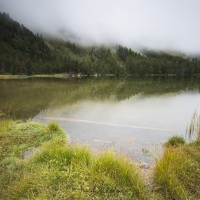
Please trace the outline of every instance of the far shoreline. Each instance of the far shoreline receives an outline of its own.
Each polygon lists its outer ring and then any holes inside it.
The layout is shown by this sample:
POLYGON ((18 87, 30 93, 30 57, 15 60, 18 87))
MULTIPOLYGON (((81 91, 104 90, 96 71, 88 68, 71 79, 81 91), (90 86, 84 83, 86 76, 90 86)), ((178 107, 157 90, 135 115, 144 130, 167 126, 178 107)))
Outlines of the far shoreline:
MULTIPOLYGON (((91 78, 103 77, 101 78, 108 77, 114 77, 118 78, 123 77, 143 78, 156 77, 163 77, 167 78, 169 77, 180 78, 173 74, 164 75, 162 74, 147 74, 140 76, 142 75, 134 74, 136 75, 128 74, 122 74, 117 76, 116 74, 109 74, 103 75, 99 74, 87 75, 79 73, 77 74, 59 73, 57 74, 32 74, 34 75, 18 74, 15 75, 11 74, 0 74, 0 80, 16 79, 20 79, 37 78, 54 78, 63 79, 78 78, 93 77, 91 78)), ((194 74, 191 78, 196 77, 200 77, 200 74, 194 74)), ((187 77, 182 77, 183 79, 187 79, 187 77)))

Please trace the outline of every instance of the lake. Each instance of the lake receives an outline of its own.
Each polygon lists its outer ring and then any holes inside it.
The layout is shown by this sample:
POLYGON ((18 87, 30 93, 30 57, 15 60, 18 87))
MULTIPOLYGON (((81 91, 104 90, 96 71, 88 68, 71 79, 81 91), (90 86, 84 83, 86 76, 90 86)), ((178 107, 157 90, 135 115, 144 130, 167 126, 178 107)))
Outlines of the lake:
POLYGON ((88 144, 95 149, 99 149, 112 148, 119 152, 127 154, 135 160, 148 163, 152 162, 152 157, 146 154, 159 155, 160 149, 163 143, 170 137, 174 135, 180 135, 185 136, 186 129, 191 119, 194 112, 200 108, 200 79, 178 80, 174 78, 145 78, 141 79, 137 78, 96 78, 88 79, 74 79, 70 80, 60 79, 34 79, 12 80, 0 80, 0 111, 7 116, 18 119, 30 119, 44 123, 51 121, 57 122, 69 135, 70 140, 75 143, 88 144))

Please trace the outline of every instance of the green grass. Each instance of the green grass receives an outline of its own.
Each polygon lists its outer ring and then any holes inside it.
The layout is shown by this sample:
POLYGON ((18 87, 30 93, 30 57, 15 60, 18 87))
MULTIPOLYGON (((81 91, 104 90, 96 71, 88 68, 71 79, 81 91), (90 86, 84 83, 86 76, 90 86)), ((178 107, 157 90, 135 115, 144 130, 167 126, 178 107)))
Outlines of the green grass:
POLYGON ((164 154, 160 160, 156 164, 155 172, 154 176, 154 180, 157 185, 158 189, 162 192, 164 197, 167 199, 172 199, 176 200, 183 199, 199 199, 200 195, 200 142, 194 142, 194 143, 179 147, 175 148, 171 146, 166 148, 164 154))
POLYGON ((184 200, 188 199, 195 200, 200 199, 200 125, 200 119, 196 112, 195 113, 187 131, 189 138, 196 138, 192 142, 185 144, 185 140, 181 137, 175 136, 169 139, 165 146, 164 155, 157 161, 154 174, 154 181, 156 184, 157 190, 160 191, 165 199, 184 200))
POLYGON ((8 79, 23 79, 29 77, 26 75, 18 75, 4 74, 0 74, 0 79, 5 79, 3 80, 8 79))
POLYGON ((65 73, 61 73, 59 74, 41 74, 31 75, 29 76, 25 74, 20 75, 4 74, 0 74, 0 80, 3 79, 1 80, 12 79, 20 79, 35 78, 67 78, 71 75, 65 73))
POLYGON ((185 139, 181 136, 174 136, 170 138, 165 144, 165 146, 170 146, 177 147, 185 144, 186 143, 185 139))
POLYGON ((33 122, 23 122, 8 120, 2 120, 0 123, 0 145, 1 149, 0 172, 0 199, 148 199, 151 195, 148 188, 146 188, 138 170, 132 162, 124 156, 118 156, 111 152, 105 152, 99 155, 94 155, 89 148, 68 143, 64 132, 55 123, 51 123, 46 127, 41 124, 33 122), (23 152, 30 149, 34 149, 33 154, 26 159, 22 158, 23 152))
POLYGON ((64 132, 60 128, 55 126, 54 123, 50 123, 47 128, 41 124, 33 122, 24 122, 9 120, 1 120, 0 123, 0 199, 15 199, 9 195, 13 192, 9 192, 10 184, 14 184, 21 180, 18 180, 24 176, 24 168, 26 161, 22 159, 24 152, 31 149, 38 149, 44 142, 49 141, 55 138, 58 138, 64 142, 66 137, 64 132), (55 128, 52 130, 52 126, 55 128), (10 193, 7 195, 6 193, 10 193))

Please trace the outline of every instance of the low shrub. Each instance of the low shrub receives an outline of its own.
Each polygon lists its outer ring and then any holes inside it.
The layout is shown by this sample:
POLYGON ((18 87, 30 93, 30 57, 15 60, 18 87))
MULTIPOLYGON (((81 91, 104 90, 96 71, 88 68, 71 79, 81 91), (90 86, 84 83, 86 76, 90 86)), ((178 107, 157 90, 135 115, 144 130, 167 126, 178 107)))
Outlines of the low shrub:
POLYGON ((184 138, 180 136, 174 136, 170 138, 165 144, 165 146, 170 146, 177 147, 181 145, 184 145, 186 142, 184 138))

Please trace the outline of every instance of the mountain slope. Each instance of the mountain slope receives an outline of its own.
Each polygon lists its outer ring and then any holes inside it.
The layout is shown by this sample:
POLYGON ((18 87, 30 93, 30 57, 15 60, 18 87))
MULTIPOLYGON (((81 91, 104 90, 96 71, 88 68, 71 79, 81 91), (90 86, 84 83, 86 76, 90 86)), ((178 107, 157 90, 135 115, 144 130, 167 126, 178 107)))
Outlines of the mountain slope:
POLYGON ((40 34, 35 34, 24 26, 13 20, 5 13, 0 13, 0 27, 2 31, 0 33, 0 73, 5 74, 5 73, 18 74, 41 74, 64 73, 79 73, 87 75, 92 75, 97 74, 102 76, 108 74, 113 74, 117 76, 130 74, 139 76, 160 75, 165 76, 172 75, 180 77, 191 76, 194 74, 200 74, 200 61, 196 58, 190 59, 179 54, 174 55, 164 52, 158 52, 150 50, 145 50, 142 55, 126 47, 120 46, 112 47, 112 48, 104 46, 84 47, 77 44, 56 39, 44 39, 40 34))

